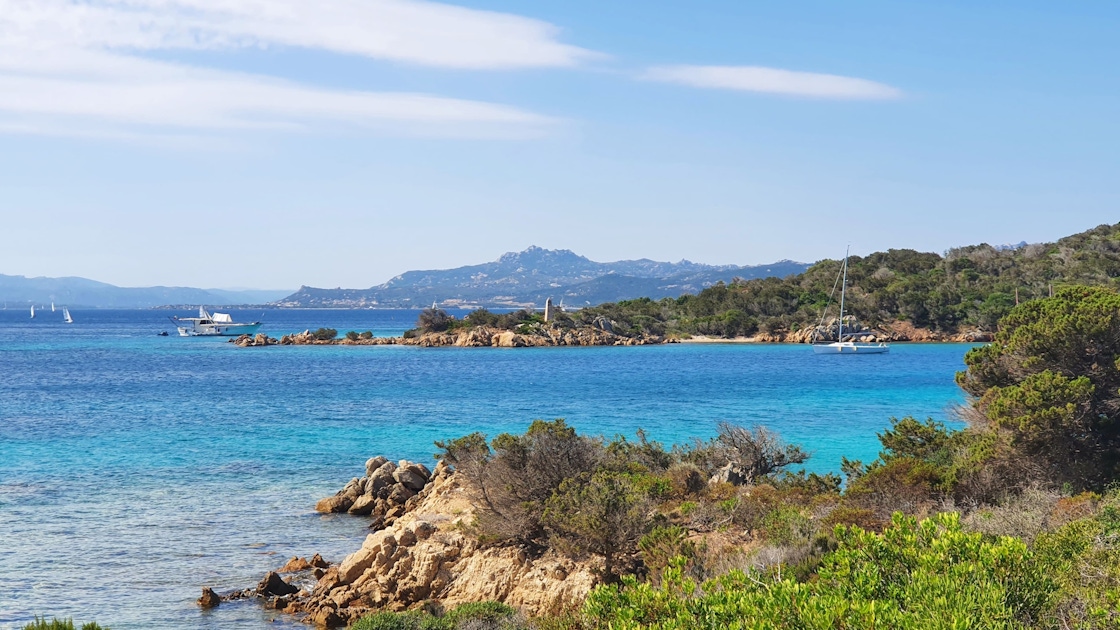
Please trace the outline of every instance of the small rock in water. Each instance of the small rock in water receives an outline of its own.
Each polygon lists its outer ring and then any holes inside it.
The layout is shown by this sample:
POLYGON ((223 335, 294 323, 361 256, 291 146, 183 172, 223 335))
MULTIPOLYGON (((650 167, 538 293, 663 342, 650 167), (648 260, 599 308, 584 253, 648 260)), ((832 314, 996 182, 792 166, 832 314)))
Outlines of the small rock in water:
POLYGON ((208 587, 203 587, 201 596, 196 602, 204 609, 209 609, 217 607, 221 602, 221 598, 213 590, 208 587))
POLYGON ((298 588, 286 582, 280 577, 278 573, 270 571, 266 575, 258 585, 257 590, 258 595, 265 596, 273 595, 278 596, 290 595, 299 592, 298 588))
POLYGON ((279 569, 278 572, 283 573, 290 573, 302 571, 310 569, 312 565, 305 558, 293 557, 288 562, 279 569))
POLYGON ((329 564, 320 554, 316 553, 309 561, 310 565, 313 567, 324 569, 329 567, 329 564))

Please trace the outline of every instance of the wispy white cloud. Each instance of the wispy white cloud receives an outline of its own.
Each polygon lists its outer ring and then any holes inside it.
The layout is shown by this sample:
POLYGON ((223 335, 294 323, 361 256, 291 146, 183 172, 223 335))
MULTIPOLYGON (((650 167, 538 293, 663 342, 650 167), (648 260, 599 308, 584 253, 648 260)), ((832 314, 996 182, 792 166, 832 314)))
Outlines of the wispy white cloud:
POLYGON ((190 129, 293 129, 317 126, 377 128, 438 135, 500 135, 534 133, 556 121, 512 106, 423 94, 327 89, 266 76, 198 67, 146 57, 154 51, 197 50, 220 51, 249 47, 288 47, 313 49, 421 65, 476 70, 574 66, 596 55, 589 51, 559 42, 555 26, 515 15, 481 11, 415 0, 0 0, 0 131, 90 134, 90 125, 111 125, 125 135, 145 126, 190 129))
POLYGON ((903 94, 901 90, 885 84, 865 79, 828 74, 802 72, 758 66, 722 66, 670 65, 650 68, 642 75, 644 79, 696 87, 779 94, 812 98, 848 100, 885 100, 901 98, 903 94))
POLYGON ((558 28, 545 22, 516 15, 471 9, 421 0, 0 0, 0 37, 6 40, 21 39, 30 44, 45 35, 84 48, 147 50, 178 49, 216 50, 249 47, 284 46, 323 50, 431 66, 473 69, 499 69, 573 66, 598 55, 594 52, 558 41, 558 28))

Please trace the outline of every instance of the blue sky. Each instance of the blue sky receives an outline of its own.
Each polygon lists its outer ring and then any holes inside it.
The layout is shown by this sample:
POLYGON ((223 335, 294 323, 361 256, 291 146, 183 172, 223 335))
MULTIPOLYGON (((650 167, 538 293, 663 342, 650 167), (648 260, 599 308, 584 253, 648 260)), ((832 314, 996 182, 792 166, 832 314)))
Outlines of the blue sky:
POLYGON ((933 251, 979 242, 1045 241, 1119 219, 1120 112, 1120 5, 1109 2, 615 2, 490 0, 457 5, 403 0, 0 0, 0 274, 79 275, 127 286, 162 284, 229 287, 370 286, 408 269, 449 267, 482 262, 531 244, 573 250, 597 260, 639 258, 745 264, 838 257, 849 242, 857 254, 898 246, 933 251))

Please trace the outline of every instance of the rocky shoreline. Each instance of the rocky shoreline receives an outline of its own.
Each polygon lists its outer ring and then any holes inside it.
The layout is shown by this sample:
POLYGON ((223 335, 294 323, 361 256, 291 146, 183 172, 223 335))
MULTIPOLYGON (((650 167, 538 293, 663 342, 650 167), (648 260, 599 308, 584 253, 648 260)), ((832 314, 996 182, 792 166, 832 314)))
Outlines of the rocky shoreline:
POLYGON ((323 339, 318 338, 310 331, 282 336, 278 339, 259 333, 253 337, 245 335, 230 341, 241 347, 253 347, 277 345, 395 345, 429 347, 546 347, 569 346, 631 346, 673 343, 678 340, 656 335, 621 335, 608 328, 590 327, 577 328, 551 327, 542 327, 532 331, 518 332, 486 326, 480 326, 468 329, 439 332, 427 332, 415 336, 323 339))
MULTIPOLYGON (((310 331, 285 335, 278 339, 259 333, 254 336, 243 335, 229 341, 241 347, 258 347, 280 345, 352 346, 391 345, 430 347, 504 347, 623 346, 656 345, 670 343, 813 343, 815 329, 761 333, 749 337, 725 338, 698 336, 683 338, 642 334, 630 336, 615 332, 608 321, 599 326, 576 328, 549 326, 525 332, 518 332, 485 326, 442 332, 428 332, 412 336, 320 339, 310 331)), ((858 328, 857 336, 861 341, 876 342, 915 342, 980 343, 992 341, 992 333, 980 330, 973 330, 950 333, 915 327, 907 322, 899 322, 878 329, 858 328)))
POLYGON ((406 610, 420 605, 448 609, 466 602, 499 601, 530 615, 557 613, 578 606, 601 580, 593 563, 573 560, 551 551, 542 553, 513 545, 483 545, 472 532, 475 511, 455 473, 441 462, 431 473, 421 464, 376 457, 366 462, 366 475, 353 479, 335 495, 319 500, 315 509, 322 513, 348 513, 360 518, 369 518, 371 531, 359 549, 338 563, 328 563, 317 554, 310 559, 292 558, 283 566, 266 574, 256 587, 221 595, 205 587, 197 603, 206 609, 227 601, 256 598, 266 607, 294 615, 320 628, 344 627, 373 612, 406 610))

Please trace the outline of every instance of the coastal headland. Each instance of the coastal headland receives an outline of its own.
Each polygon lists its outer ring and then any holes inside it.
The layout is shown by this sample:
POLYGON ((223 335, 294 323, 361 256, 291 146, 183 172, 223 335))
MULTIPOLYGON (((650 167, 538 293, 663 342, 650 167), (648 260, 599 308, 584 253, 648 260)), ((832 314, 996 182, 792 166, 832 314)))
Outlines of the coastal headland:
MULTIPOLYGON (((338 627, 350 624, 375 611, 402 611, 424 604, 449 610, 462 603, 497 601, 536 616, 577 608, 601 579, 591 558, 573 559, 553 550, 542 553, 514 544, 486 544, 473 532, 477 513, 461 476, 442 463, 430 472, 421 464, 376 457, 366 461, 366 475, 352 480, 334 496, 322 499, 315 507, 320 513, 344 513, 371 519, 371 532, 359 548, 339 562, 327 563, 320 558, 293 558, 275 572, 267 573, 256 588, 232 592, 219 600, 260 598, 266 607, 299 616, 319 627, 338 627)), ((213 607, 221 603, 205 590, 200 605, 213 607)))

